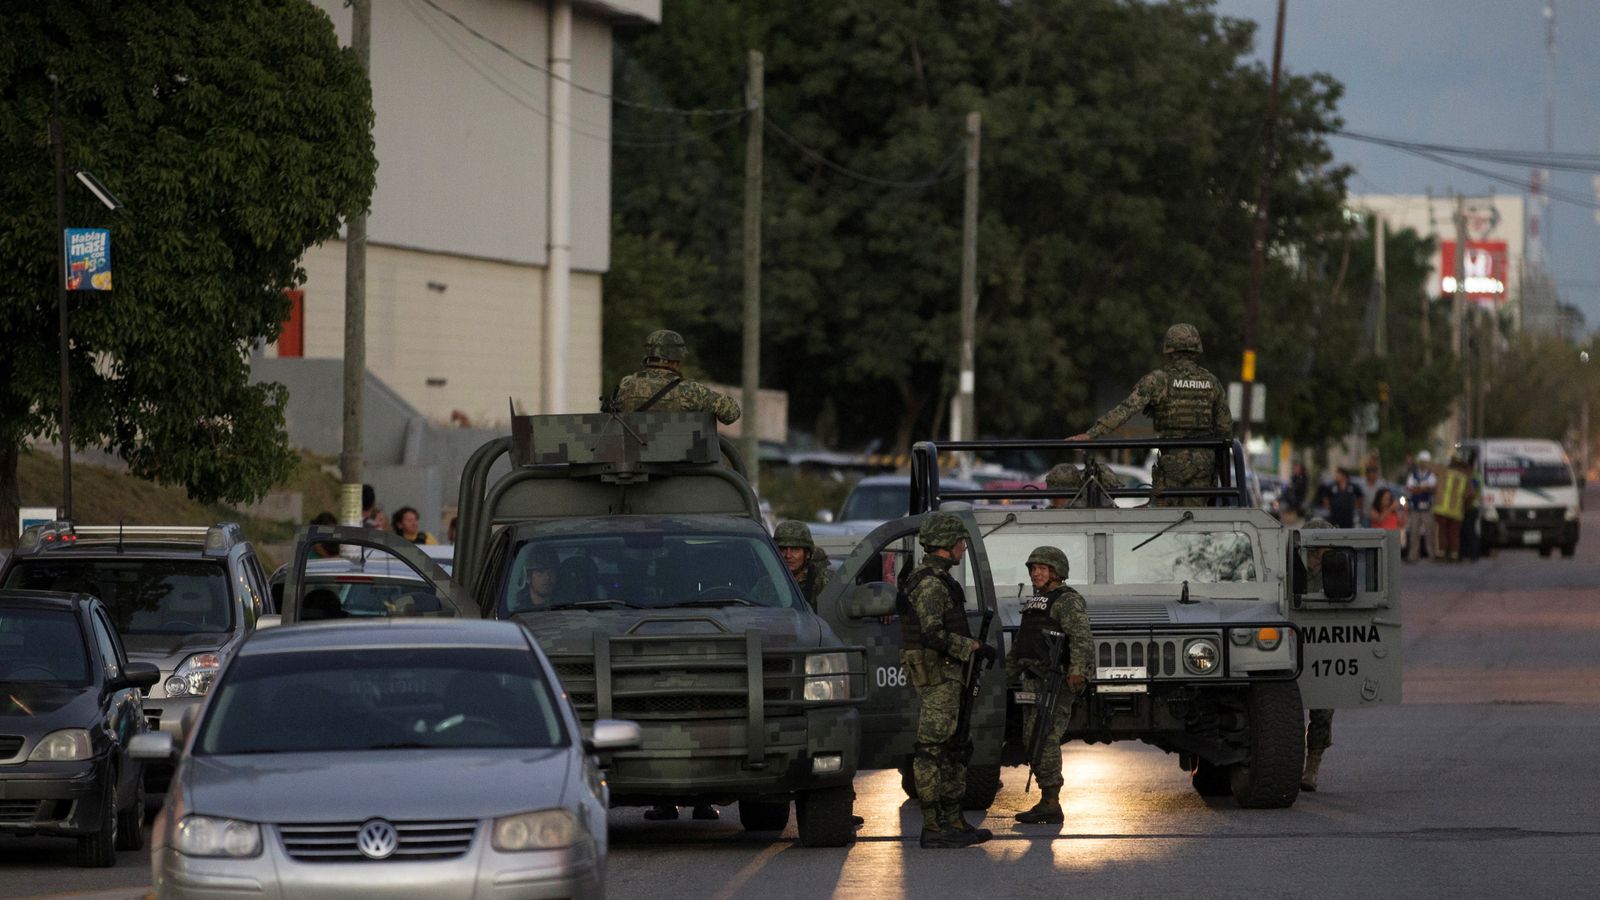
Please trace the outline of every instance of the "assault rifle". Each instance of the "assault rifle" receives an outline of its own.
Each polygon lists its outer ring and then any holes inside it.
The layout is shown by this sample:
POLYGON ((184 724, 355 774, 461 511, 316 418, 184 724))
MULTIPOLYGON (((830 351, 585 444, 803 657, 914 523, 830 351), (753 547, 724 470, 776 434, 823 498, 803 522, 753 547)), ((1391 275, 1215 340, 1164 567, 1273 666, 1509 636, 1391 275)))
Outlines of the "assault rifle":
MULTIPOLYGON (((953 737, 954 746, 960 748, 958 752, 969 758, 972 749, 968 742, 972 712, 979 695, 981 675, 984 666, 983 661, 975 655, 968 662, 956 727, 953 737)), ((980 646, 986 644, 994 614, 993 609, 985 609, 977 638, 980 646)))
POLYGON ((1041 686, 1035 697, 1035 720, 1028 747, 1029 771, 1025 784, 1025 794, 1029 792, 1034 771, 1039 762, 1045 739, 1050 732, 1056 705, 1066 673, 1061 661, 1066 634, 1058 631, 1044 631, 1048 667, 1044 670, 1041 686))

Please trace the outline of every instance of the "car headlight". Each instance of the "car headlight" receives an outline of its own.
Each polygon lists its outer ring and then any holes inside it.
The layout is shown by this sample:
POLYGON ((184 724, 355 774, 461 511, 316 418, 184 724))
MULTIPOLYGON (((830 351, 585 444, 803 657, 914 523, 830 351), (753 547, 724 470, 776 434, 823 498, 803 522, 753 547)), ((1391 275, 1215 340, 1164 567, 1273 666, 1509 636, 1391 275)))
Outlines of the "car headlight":
POLYGON ((583 835, 583 828, 571 813, 564 809, 550 809, 498 818, 493 822, 492 845, 495 850, 503 852, 516 852, 567 847, 577 843, 583 835))
POLYGON ((55 731, 49 734, 37 744, 29 756, 29 761, 77 761, 92 759, 92 748, 88 730, 77 728, 69 728, 55 731))
POLYGON ((1184 651, 1185 666, 1194 674, 1205 674, 1215 669, 1218 664, 1219 658, 1217 647, 1212 641, 1205 639, 1200 639, 1189 642, 1184 651))
POLYGON ((179 822, 173 836, 173 846, 179 853, 194 857, 214 857, 247 858, 259 855, 262 848, 260 827, 252 822, 198 815, 187 815, 179 822))
POLYGON ((805 672, 806 676, 845 674, 849 673, 848 655, 840 652, 807 655, 805 663, 805 672))
POLYGON ((1494 522, 1499 520, 1499 513, 1497 507, 1485 505, 1481 508, 1480 513, 1481 520, 1487 522, 1494 522))
POLYGON ((206 694, 212 684, 221 665, 221 654, 214 652, 205 652, 192 655, 183 661, 165 683, 166 693, 172 697, 199 696, 206 694))
POLYGON ((1579 519, 1581 512, 1581 507, 1577 506, 1568 506, 1565 511, 1565 519, 1568 521, 1576 521, 1579 519))

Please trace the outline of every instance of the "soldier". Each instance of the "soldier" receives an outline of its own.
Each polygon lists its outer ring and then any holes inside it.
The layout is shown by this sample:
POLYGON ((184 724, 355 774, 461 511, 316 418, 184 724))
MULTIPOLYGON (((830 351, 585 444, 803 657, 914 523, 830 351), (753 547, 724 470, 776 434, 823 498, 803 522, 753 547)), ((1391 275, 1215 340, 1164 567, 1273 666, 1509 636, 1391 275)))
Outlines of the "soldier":
POLYGON ((644 368, 622 379, 613 397, 615 408, 620 412, 659 411, 710 411, 722 424, 732 424, 741 417, 740 405, 732 399, 680 374, 680 367, 686 351, 685 341, 677 332, 663 329, 652 332, 645 341, 644 368))
MULTIPOLYGON (((1079 494, 1072 498, 1052 498, 1051 507, 1088 508, 1090 492, 1084 490, 1085 480, 1083 469, 1069 463, 1061 463, 1049 470, 1045 477, 1046 487, 1054 489, 1079 490, 1079 494)), ((1102 488, 1115 489, 1123 487, 1121 479, 1114 473, 1096 462, 1095 479, 1102 488)), ((1101 493, 1098 498, 1100 508, 1115 508, 1114 499, 1101 493)))
POLYGON ((962 700, 965 666, 969 660, 992 665, 999 654, 992 645, 979 643, 970 633, 963 590, 949 572, 962 559, 966 549, 964 527, 954 514, 936 512, 923 521, 918 538, 927 554, 906 581, 898 601, 903 640, 902 663, 921 700, 913 762, 914 781, 924 821, 919 843, 922 848, 966 847, 986 841, 993 835, 986 829, 972 827, 962 816, 966 762, 971 746, 958 746, 956 733, 962 700))
MULTIPOLYGON (((1047 671, 1059 665, 1065 667, 1067 692, 1058 695, 1048 730, 1043 735, 1034 761, 1042 799, 1034 807, 1014 816, 1018 822, 1033 824, 1059 824, 1065 821, 1058 794, 1063 783, 1060 741, 1069 723, 1075 698, 1087 685, 1093 653, 1092 635, 1083 596, 1063 583, 1070 572, 1066 554, 1056 547, 1042 546, 1034 549, 1027 559, 1027 569, 1036 593, 1023 605, 1020 626, 1007 661, 1008 679, 1021 681, 1023 689, 1041 699, 1047 671), (1048 659, 1046 631, 1058 631, 1066 636, 1064 659, 1048 659)), ((1026 713, 1023 734, 1031 738, 1034 732, 1036 717, 1044 712, 1034 705, 1026 713)))
MULTIPOLYGON (((1307 755, 1301 781, 1301 789, 1314 793, 1317 789, 1319 767, 1324 752, 1331 744, 1331 725, 1334 711, 1330 709, 1311 709, 1308 715, 1309 722, 1306 734, 1307 755)), ((1313 548, 1305 553, 1306 578, 1304 591, 1309 594, 1321 594, 1324 590, 1322 563, 1327 548, 1313 548)), ((1319 517, 1309 520, 1304 527, 1311 529, 1327 529, 1335 527, 1327 520, 1319 517)))
POLYGON ((832 582, 834 575, 825 552, 816 549, 809 527, 799 521, 786 521, 778 524, 774 534, 775 542, 786 565, 795 579, 808 603, 816 610, 818 596, 832 582))
MULTIPOLYGON (((1152 419, 1157 435, 1162 438, 1222 438, 1230 435, 1233 425, 1225 393, 1217 377, 1197 363, 1196 358, 1202 351, 1201 338, 1193 325, 1177 324, 1168 329, 1162 347, 1168 363, 1142 378, 1127 399, 1100 418, 1088 431, 1069 440, 1101 437, 1115 430, 1137 412, 1146 412, 1152 419)), ((1152 476, 1159 506, 1204 506, 1206 498, 1181 498, 1163 503, 1158 496, 1161 488, 1209 487, 1214 484, 1215 452, 1209 450, 1183 449, 1162 452, 1152 476)))

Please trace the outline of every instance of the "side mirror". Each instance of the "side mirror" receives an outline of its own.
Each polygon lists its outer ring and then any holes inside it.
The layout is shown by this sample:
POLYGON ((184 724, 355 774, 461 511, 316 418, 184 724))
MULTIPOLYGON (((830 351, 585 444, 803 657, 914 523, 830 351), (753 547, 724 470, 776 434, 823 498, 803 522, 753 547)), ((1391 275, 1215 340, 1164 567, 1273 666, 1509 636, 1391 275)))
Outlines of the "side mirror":
POLYGON ((145 761, 164 762, 172 760, 177 754, 177 747, 173 734, 163 731, 150 731, 135 735, 129 743, 129 753, 132 758, 145 761))
POLYGON ((1354 599, 1356 592, 1355 562, 1354 554, 1350 550, 1343 548, 1331 548, 1325 554, 1322 561, 1322 569, 1324 594, 1327 600, 1335 602, 1346 602, 1354 599))
POLYGON ((819 509, 815 515, 815 521, 824 524, 832 524, 835 520, 833 511, 829 509, 819 509))
POLYGON ((258 618, 255 627, 257 630, 282 626, 282 617, 278 614, 263 615, 258 618))
POLYGON ((843 601, 843 611, 847 617, 856 619, 871 618, 878 618, 895 614, 898 591, 895 585, 880 581, 854 585, 843 601))
POLYGON ((600 719, 595 721, 590 734, 584 741, 585 750, 592 752, 625 749, 639 746, 642 741, 641 728, 635 721, 608 719, 600 719))
POLYGON ((123 677, 119 686, 134 687, 147 691, 157 683, 161 677, 160 669, 155 664, 140 662, 130 662, 124 669, 123 677))

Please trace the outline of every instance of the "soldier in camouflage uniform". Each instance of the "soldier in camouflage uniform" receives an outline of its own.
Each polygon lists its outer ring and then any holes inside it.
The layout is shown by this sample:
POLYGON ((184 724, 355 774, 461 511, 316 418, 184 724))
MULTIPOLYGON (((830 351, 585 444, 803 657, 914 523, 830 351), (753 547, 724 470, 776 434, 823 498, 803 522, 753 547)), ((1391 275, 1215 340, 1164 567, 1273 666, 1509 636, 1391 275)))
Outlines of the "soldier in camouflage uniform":
MULTIPOLYGON (((1085 479, 1083 469, 1070 463, 1061 463, 1051 468, 1045 477, 1046 488, 1055 489, 1076 490, 1081 492, 1074 498, 1052 498, 1051 507, 1087 508, 1089 504, 1089 491, 1084 491, 1085 479)), ((1096 479, 1102 488, 1115 489, 1124 487, 1121 479, 1109 469, 1097 464, 1096 479)), ((1103 509, 1116 507, 1113 498, 1101 494, 1098 506, 1103 509)))
MULTIPOLYGON (((1087 432, 1072 439, 1099 438, 1113 431, 1139 411, 1151 417, 1157 435, 1162 438, 1224 438, 1230 435, 1233 425, 1225 392, 1216 376, 1199 365, 1195 358, 1203 351, 1200 337, 1193 325, 1177 324, 1168 329, 1162 347, 1168 363, 1141 379, 1127 399, 1100 418, 1087 432)), ((1158 506, 1205 506, 1205 498, 1185 498, 1163 501, 1158 494, 1162 488, 1209 487, 1215 483, 1215 451, 1194 449, 1163 451, 1152 475, 1158 506)))
MULTIPOLYGON (((1026 565, 1036 593, 1023 605, 1019 628, 1007 661, 1008 680, 1021 682, 1023 691, 1041 697, 1046 677, 1058 666, 1066 667, 1065 691, 1058 694, 1050 724, 1036 753, 1034 772, 1041 790, 1041 800, 1035 806, 1014 816, 1018 822, 1033 824, 1061 824, 1065 819, 1058 797, 1063 783, 1061 751, 1062 737, 1069 723, 1074 701, 1087 685, 1093 654, 1092 634, 1084 597, 1064 583, 1070 569, 1066 554, 1056 547, 1042 546, 1032 550, 1026 565), (1048 659, 1047 631, 1065 634, 1065 659, 1048 659)), ((1023 735, 1031 739, 1039 709, 1030 705, 1025 716, 1023 735)))
POLYGON ((662 329, 652 332, 647 338, 643 369, 623 378, 612 397, 617 412, 634 412, 651 410, 662 411, 712 412, 722 424, 732 424, 741 417, 741 407, 734 400, 680 374, 680 367, 686 351, 685 341, 677 332, 662 329))
POLYGON ((835 578, 826 554, 816 548, 809 527, 799 521, 785 521, 778 525, 774 533, 775 542, 785 563, 795 579, 807 601, 815 612, 818 596, 835 578))
POLYGON ((957 746, 956 734, 967 662, 992 664, 999 654, 992 645, 979 643, 971 634, 966 615, 964 592, 949 571, 964 557, 966 532, 959 519, 950 513, 934 513, 925 520, 919 531, 919 540, 927 554, 903 585, 898 603, 904 644, 902 663, 921 700, 913 761, 914 781, 924 820, 919 844, 924 848, 953 848, 982 843, 992 836, 988 830, 973 828, 962 816, 966 763, 971 746, 957 746))
MULTIPOLYGON (((1310 709, 1308 713, 1308 725, 1306 733, 1306 746, 1307 752, 1300 788, 1311 793, 1317 790, 1320 763, 1324 752, 1331 746, 1333 709, 1310 709)), ((1306 571, 1305 592, 1309 594, 1320 594, 1324 592, 1324 581, 1322 569, 1322 560, 1327 551, 1324 547, 1306 551, 1305 556, 1306 571)), ((1330 529, 1335 527, 1326 519, 1318 517, 1307 521, 1303 527, 1311 529, 1330 529)))

